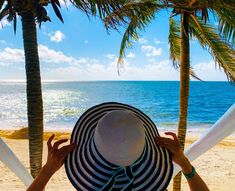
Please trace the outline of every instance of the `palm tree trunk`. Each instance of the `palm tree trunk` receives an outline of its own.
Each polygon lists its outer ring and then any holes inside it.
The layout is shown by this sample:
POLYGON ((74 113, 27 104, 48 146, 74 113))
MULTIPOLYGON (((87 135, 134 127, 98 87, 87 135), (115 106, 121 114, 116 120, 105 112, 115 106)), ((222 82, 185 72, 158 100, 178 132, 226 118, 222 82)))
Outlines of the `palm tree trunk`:
MULTIPOLYGON (((183 149, 184 149, 185 140, 187 124, 188 103, 189 87, 189 80, 190 60, 190 56, 189 35, 189 28, 188 30, 189 22, 189 13, 182 13, 181 16, 181 45, 180 66, 180 107, 179 114, 178 133, 178 137, 183 149)), ((173 190, 176 191, 180 191, 181 189, 181 173, 182 172, 178 173, 174 179, 173 186, 173 190)))
POLYGON ((33 13, 29 12, 24 12, 26 13, 22 13, 22 20, 23 38, 25 55, 27 88, 27 103, 28 119, 29 141, 30 165, 31 173, 33 177, 36 177, 41 168, 42 164, 42 159, 43 137, 43 107, 41 86, 41 82, 39 61, 37 41, 37 34, 35 20, 33 13))

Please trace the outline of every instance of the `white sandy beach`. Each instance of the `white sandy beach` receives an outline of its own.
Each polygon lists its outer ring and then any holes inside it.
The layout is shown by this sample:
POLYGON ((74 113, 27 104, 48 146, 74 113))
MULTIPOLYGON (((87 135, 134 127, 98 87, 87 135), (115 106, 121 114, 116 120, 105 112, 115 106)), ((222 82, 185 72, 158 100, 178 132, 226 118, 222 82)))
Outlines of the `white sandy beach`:
MULTIPOLYGON (((195 161, 193 163, 197 171, 201 175, 212 191, 231 191, 235 186, 235 136, 230 136, 224 140, 219 144, 202 156, 195 161)), ((4 164, 0 162, 0 191, 22 191, 26 189, 23 184, 4 164)), ((10 147, 24 165, 29 169, 28 140, 24 139, 12 139, 2 138, 10 147)), ((47 185, 46 190, 51 191, 71 191, 75 190, 67 178, 64 168, 62 167, 53 177, 47 185)), ((45 163, 47 152, 46 141, 44 141, 44 149, 43 162, 45 163)), ((197 137, 190 135, 188 138, 187 145, 194 141, 197 137)), ((183 177, 183 191, 189 190, 185 180, 183 177)), ((168 190, 172 190, 170 185, 168 190)))

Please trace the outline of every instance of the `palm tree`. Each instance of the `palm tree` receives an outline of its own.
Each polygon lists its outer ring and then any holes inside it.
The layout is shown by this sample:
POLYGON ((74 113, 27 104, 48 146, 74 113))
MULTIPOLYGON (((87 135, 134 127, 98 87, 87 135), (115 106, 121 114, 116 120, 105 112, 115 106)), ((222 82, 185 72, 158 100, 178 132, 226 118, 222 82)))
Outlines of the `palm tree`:
MULTIPOLYGON (((43 132, 43 105, 41 85, 40 66, 38 52, 37 35, 36 24, 37 22, 40 26, 42 22, 50 21, 50 19, 45 8, 47 6, 51 4, 58 18, 63 22, 63 19, 59 10, 60 4, 59 0, 0 0, 0 21, 6 16, 9 21, 14 21, 14 31, 16 31, 17 14, 21 18, 22 22, 23 37, 25 56, 25 61, 27 88, 27 107, 28 119, 29 141, 30 165, 31 173, 33 177, 36 177, 41 168, 42 164, 43 132)), ((72 4, 87 14, 95 15, 98 13, 102 18, 119 6, 119 5, 114 2, 110 1, 101 2, 103 1, 75 0, 71 0, 72 4)))
MULTIPOLYGON (((171 17, 170 24, 170 31, 174 24, 180 28, 180 36, 178 35, 178 38, 169 38, 170 45, 173 47, 176 39, 180 42, 180 47, 179 52, 171 50, 172 56, 172 60, 179 60, 180 74, 180 107, 178 131, 178 136, 183 148, 184 148, 185 138, 186 134, 187 120, 188 104, 189 84, 190 62, 190 48, 189 43, 190 37, 194 37, 199 41, 203 48, 207 48, 213 56, 217 64, 222 67, 227 76, 229 80, 235 81, 235 51, 229 43, 230 38, 233 44, 235 39, 234 33, 235 27, 234 23, 230 19, 229 13, 235 16, 235 12, 231 5, 226 6, 226 4, 222 2, 213 2, 209 1, 200 5, 195 1, 189 1, 184 4, 184 6, 193 7, 191 11, 183 11, 183 13, 181 8, 174 9, 174 13, 182 15, 181 16, 180 24, 176 22, 171 17), (218 17, 220 22, 219 28, 222 35, 224 36, 220 36, 217 29, 212 25, 208 23, 210 15, 209 10, 212 10, 216 17, 218 17), (222 9, 228 16, 221 14, 222 9), (174 57, 179 57, 176 59, 174 57), (224 23, 228 21, 230 22, 224 23)), ((181 172, 174 178, 173 189, 176 191, 181 190, 181 172)))
MULTIPOLYGON (((235 81, 235 53, 233 45, 235 44, 235 26, 234 22, 235 14, 235 3, 231 1, 213 0, 207 0, 203 1, 199 0, 165 0, 161 1, 147 0, 141 1, 129 1, 125 3, 121 9, 111 14, 105 19, 106 27, 116 29, 117 25, 127 24, 123 37, 120 50, 118 64, 122 64, 126 48, 132 46, 131 38, 135 40, 138 38, 138 30, 142 30, 153 20, 156 13, 161 9, 168 9, 172 11, 170 18, 169 42, 170 46, 170 57, 173 61, 173 65, 177 68, 180 68, 180 101, 179 112, 178 135, 183 149, 184 147, 187 124, 188 102, 190 75, 197 78, 190 65, 190 48, 189 43, 190 39, 195 38, 198 40, 202 47, 208 50, 211 54, 219 67, 222 68, 230 81, 235 81), (218 28, 209 23, 210 16, 219 21, 218 28), (178 15, 180 15, 180 21, 174 18, 178 15)), ((173 189, 175 191, 181 190, 181 172, 174 178, 173 189)))
MULTIPOLYGON (((12 0, 4 1, 4 0, 0 2, 0 9, 2 10, 0 14, 0 20, 6 16, 9 22, 14 21, 14 31, 16 32, 17 15, 20 16, 22 21, 23 39, 25 55, 26 83, 27 101, 28 125, 29 144, 30 162, 30 167, 32 176, 36 177, 41 168, 42 164, 43 132, 43 105, 41 85, 40 66, 38 52, 37 36, 36 23, 37 22, 41 25, 42 22, 50 21, 50 19, 47 15, 47 10, 43 7, 48 5, 48 1, 36 1, 22 0, 24 1, 16 0, 12 0)), ((52 0, 51 3, 57 15, 63 23, 63 20, 59 11, 58 6, 60 6, 59 2, 55 0, 52 0)))

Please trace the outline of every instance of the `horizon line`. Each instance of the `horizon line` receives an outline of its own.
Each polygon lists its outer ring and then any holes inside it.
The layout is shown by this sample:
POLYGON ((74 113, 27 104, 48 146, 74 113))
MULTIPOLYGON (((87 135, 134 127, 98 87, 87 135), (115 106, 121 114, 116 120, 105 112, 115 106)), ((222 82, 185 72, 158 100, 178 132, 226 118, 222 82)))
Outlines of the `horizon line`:
MULTIPOLYGON (((180 82, 180 80, 41 80, 42 83, 55 82, 180 82)), ((201 80, 203 81, 193 79, 189 81, 192 82, 226 82, 230 83, 230 81, 226 80, 201 80)), ((0 80, 0 83, 8 82, 22 83, 26 83, 26 80, 22 80, 8 79, 3 79, 5 80, 0 80)))

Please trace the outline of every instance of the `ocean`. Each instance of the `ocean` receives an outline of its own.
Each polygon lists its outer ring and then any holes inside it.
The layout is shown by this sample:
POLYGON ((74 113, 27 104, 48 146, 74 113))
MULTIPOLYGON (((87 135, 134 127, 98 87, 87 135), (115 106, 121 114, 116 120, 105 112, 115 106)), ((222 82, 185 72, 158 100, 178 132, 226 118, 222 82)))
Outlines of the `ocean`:
MULTIPOLYGON (((43 82, 43 89, 44 111, 44 122, 46 130, 71 130, 78 119, 85 110, 94 105, 104 102, 119 102, 129 104, 139 109, 148 115, 155 123, 158 128, 169 129, 176 129, 178 120, 179 106, 179 82, 173 81, 100 81, 98 82, 43 82)), ((192 81, 190 84, 189 109, 188 116, 188 128, 207 128, 217 121, 230 106, 235 103, 235 85, 228 82, 200 82, 192 81)), ((19 128, 27 125, 26 87, 24 82, 0 82, 0 129, 19 128)))

